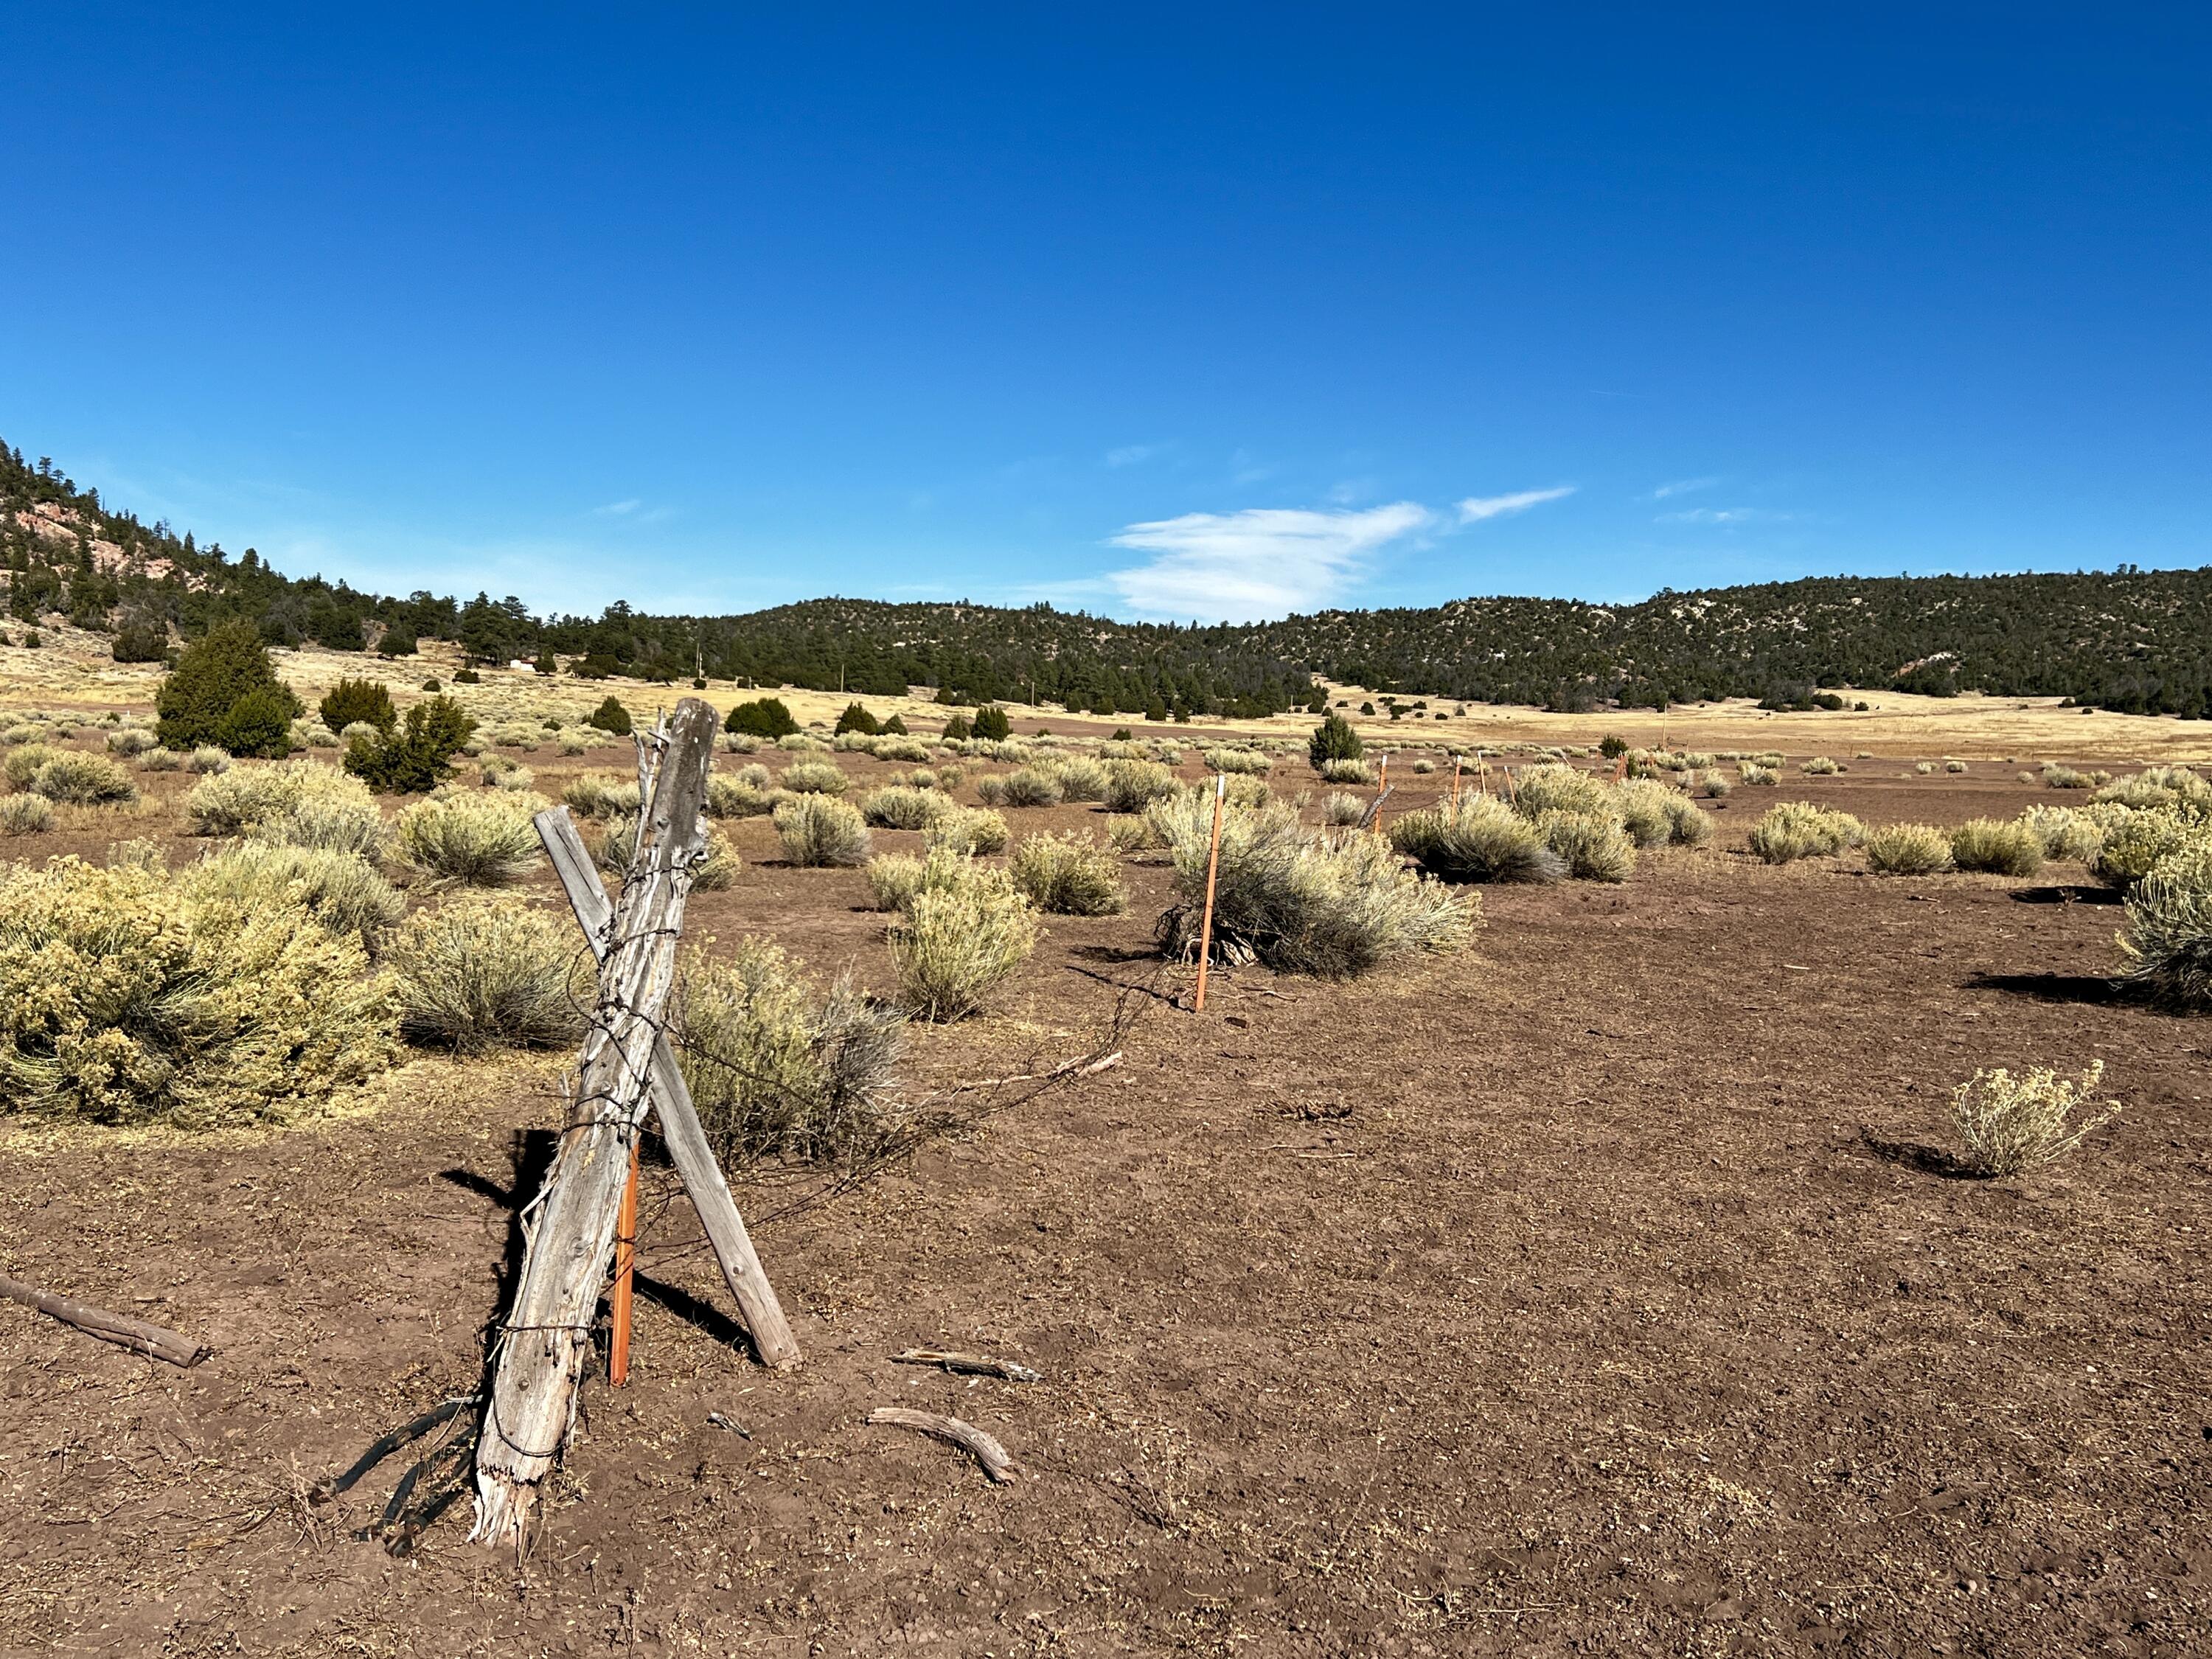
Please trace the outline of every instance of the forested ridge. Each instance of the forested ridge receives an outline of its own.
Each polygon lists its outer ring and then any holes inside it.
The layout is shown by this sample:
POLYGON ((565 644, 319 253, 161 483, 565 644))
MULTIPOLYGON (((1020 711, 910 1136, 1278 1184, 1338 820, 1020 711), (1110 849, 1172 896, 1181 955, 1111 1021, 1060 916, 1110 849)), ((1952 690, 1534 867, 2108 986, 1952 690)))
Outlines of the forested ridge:
POLYGON ((823 599, 731 617, 659 616, 618 603, 595 617, 536 615, 520 597, 386 596, 274 570, 252 549, 237 554, 112 507, 52 466, 0 443, 0 552, 8 611, 21 630, 53 614, 114 636, 118 658, 149 659, 222 620, 251 618, 270 641, 409 655, 421 639, 450 640, 486 662, 553 658, 571 672, 797 685, 886 696, 925 684, 961 702, 1043 701, 1105 714, 1257 714, 1311 702, 1316 675, 1401 696, 1589 708, 1615 702, 1644 707, 1738 696, 1797 702, 1823 687, 2058 696, 2109 708, 2212 718, 2212 568, 1965 577, 1827 578, 1659 595, 1634 605, 1476 597, 1429 608, 1330 611, 1250 626, 1128 623, 1053 609, 823 599))

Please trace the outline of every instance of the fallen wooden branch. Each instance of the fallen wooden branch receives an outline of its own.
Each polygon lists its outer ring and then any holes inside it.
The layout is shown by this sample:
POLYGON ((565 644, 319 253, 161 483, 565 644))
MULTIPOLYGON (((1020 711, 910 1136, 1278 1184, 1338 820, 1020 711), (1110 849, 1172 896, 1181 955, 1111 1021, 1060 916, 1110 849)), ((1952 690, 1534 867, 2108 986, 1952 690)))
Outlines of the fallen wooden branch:
POLYGON ((1021 1083, 1059 1081, 1095 1075, 1118 1066, 1123 1058, 1122 1051, 1115 1050, 1103 1056, 1093 1059, 1072 1060, 1042 1073, 1016 1075, 963 1084, 946 1091, 948 1095, 970 1092, 1021 1083))
POLYGON ((866 1421, 871 1425, 898 1426, 918 1431, 950 1443, 970 1453, 994 1483, 1011 1482, 1016 1466, 1006 1449, 994 1437, 959 1419, 897 1407, 879 1407, 872 1411, 866 1421))
POLYGON ((1034 1382, 1042 1380, 1039 1372, 1016 1362, 956 1351, 945 1351, 926 1348, 912 1348, 891 1356, 893 1363, 930 1366, 955 1373, 992 1376, 1018 1382, 1034 1382))
POLYGON ((0 1295, 35 1310, 102 1340, 121 1346, 150 1358, 189 1369, 212 1355, 212 1348, 173 1331, 100 1309, 0 1276, 0 1295))

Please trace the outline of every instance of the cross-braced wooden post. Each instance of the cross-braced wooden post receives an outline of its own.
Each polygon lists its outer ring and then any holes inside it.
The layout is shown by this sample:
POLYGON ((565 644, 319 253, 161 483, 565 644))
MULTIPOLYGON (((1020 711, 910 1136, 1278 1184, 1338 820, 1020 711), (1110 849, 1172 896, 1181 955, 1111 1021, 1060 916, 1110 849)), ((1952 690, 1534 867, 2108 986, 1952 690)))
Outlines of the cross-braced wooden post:
POLYGON ((543 1486, 572 1433, 594 1311, 607 1275, 631 1148, 647 1107, 660 1016, 673 981, 676 942, 703 840, 701 811, 717 721, 711 706, 687 697, 654 737, 633 871, 613 908, 591 1024, 582 1046, 575 1096, 556 1160, 537 1200, 518 1290, 502 1330, 477 1452, 477 1516, 472 1536, 490 1543, 520 1538, 543 1486))

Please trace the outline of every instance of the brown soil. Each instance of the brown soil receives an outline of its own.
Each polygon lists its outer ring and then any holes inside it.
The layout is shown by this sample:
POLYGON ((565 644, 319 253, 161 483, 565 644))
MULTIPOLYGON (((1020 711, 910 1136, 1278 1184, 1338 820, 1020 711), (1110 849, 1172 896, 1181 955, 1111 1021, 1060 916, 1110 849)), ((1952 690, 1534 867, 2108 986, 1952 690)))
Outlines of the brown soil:
MULTIPOLYGON (((2212 1026, 2149 1012, 2109 990, 2117 912, 2064 866, 2040 881, 1877 879, 1832 860, 1771 871, 1728 851, 1649 856, 1629 886, 1492 890, 1469 958, 1353 986, 1230 975, 1202 1017, 1148 997, 1118 1068, 1033 1100, 821 1202, 814 1177, 755 1176, 738 1187, 808 1357, 794 1376, 769 1376, 732 1346, 721 1289, 680 1199, 652 1177, 633 1385, 588 1389, 588 1425, 527 1560, 466 1545, 464 1505, 399 1560, 350 1534, 374 1520, 403 1459, 328 1506, 302 1498, 391 1428, 476 1381, 509 1255, 520 1133, 554 1121, 559 1058, 410 1066, 379 1112, 275 1135, 9 1138, 0 1268, 202 1336, 218 1354, 188 1374, 130 1358, 21 1310, 0 1309, 0 1650, 68 1654, 878 1653, 2203 1653, 2212 1575, 2204 1525, 2208 1117, 2212 1026), (1948 1089, 1978 1066, 2100 1058, 2126 1116, 2058 1169, 2016 1182, 1959 1179, 1946 1158, 1948 1089), (958 1413, 1005 1440, 1023 1473, 995 1488, 957 1450, 862 1419, 888 1403, 958 1413), (957 1378, 888 1362, 913 1344, 992 1351, 1042 1371, 1034 1386, 957 1378)), ((1085 1051, 1124 986, 1149 986, 1164 872, 1139 866, 1125 917, 1061 920, 1000 1013, 914 1041, 915 1088, 1085 1051)), ((737 889, 694 901, 692 937, 765 929, 817 965, 884 981, 880 928, 859 872, 784 869, 753 822, 737 889)), ((1893 759, 1717 803, 1725 849, 1778 794, 1938 823, 2057 798, 1997 775, 1916 777, 1893 759)), ((1010 815, 1019 829, 1097 821, 1071 808, 1010 815)))

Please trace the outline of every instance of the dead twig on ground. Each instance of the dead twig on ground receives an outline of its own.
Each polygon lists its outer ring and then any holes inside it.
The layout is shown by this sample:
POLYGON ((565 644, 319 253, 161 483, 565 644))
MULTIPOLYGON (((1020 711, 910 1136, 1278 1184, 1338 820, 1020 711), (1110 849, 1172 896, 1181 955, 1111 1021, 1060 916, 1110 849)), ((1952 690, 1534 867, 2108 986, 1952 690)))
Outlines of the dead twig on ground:
POLYGON ((124 1346, 136 1352, 187 1369, 210 1357, 213 1348, 178 1333, 0 1276, 0 1295, 56 1319, 99 1340, 124 1346))
POLYGON ((897 1407, 878 1407, 866 1419, 869 1425, 904 1427, 951 1443, 969 1453, 994 1483, 1011 1482, 1016 1465, 1003 1444, 988 1434, 959 1419, 897 1407))
POLYGON ((966 1352, 913 1347, 891 1356, 893 1363, 931 1366, 952 1373, 994 1376, 1017 1382, 1035 1382, 1042 1380, 1042 1373, 1016 1362, 966 1352))

